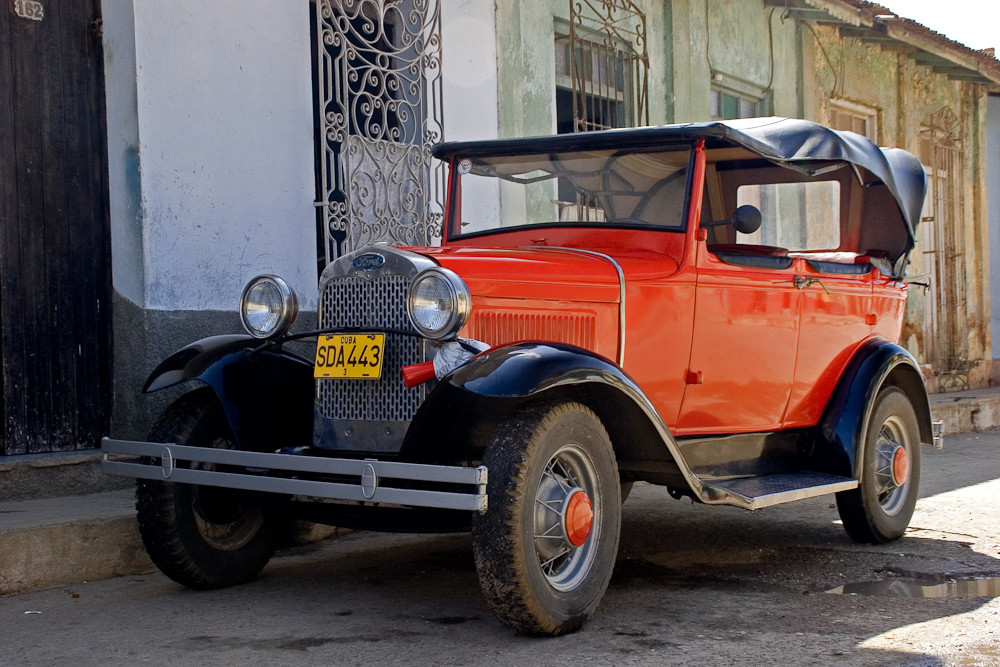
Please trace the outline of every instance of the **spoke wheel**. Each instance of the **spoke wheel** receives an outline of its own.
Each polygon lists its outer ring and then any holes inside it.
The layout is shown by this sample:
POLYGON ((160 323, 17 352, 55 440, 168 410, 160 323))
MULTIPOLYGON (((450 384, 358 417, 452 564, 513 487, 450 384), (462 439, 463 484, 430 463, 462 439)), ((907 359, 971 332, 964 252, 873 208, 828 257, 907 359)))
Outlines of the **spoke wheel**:
MULTIPOLYGON (((140 534, 152 560, 164 574, 181 584, 196 589, 214 589, 242 583, 256 576, 273 555, 281 534, 281 518, 264 508, 248 502, 246 494, 228 489, 138 479, 136 503, 140 534)), ((236 447, 217 402, 209 390, 199 390, 183 396, 166 410, 150 435, 150 441, 230 449, 236 447)), ((203 469, 212 469, 212 464, 205 464, 203 469)))
POLYGON ((594 507, 590 499, 598 489, 599 481, 593 462, 585 451, 574 445, 569 445, 558 450, 545 466, 535 494, 534 531, 534 549, 541 570, 549 584, 556 590, 564 591, 571 590, 579 585, 592 566, 600 536, 594 534, 594 507))
POLYGON ((858 489, 837 493, 837 506, 846 531, 856 541, 868 543, 882 543, 902 536, 912 516, 917 498, 920 469, 919 429, 914 409, 905 394, 894 386, 882 390, 876 398, 864 443, 861 477, 858 489))
POLYGON ((897 415, 890 415, 882 425, 875 447, 874 479, 879 504, 887 516, 894 516, 904 509, 908 495, 908 488, 911 482, 909 474, 909 450, 912 446, 904 423, 897 415))
POLYGON ((489 508, 485 514, 474 517, 473 534, 476 563, 483 592, 500 620, 516 631, 532 634, 560 634, 576 630, 594 613, 610 579, 616 557, 621 517, 620 488, 613 449, 604 427, 594 413, 579 403, 534 406, 501 423, 487 449, 484 460, 489 470, 489 508))

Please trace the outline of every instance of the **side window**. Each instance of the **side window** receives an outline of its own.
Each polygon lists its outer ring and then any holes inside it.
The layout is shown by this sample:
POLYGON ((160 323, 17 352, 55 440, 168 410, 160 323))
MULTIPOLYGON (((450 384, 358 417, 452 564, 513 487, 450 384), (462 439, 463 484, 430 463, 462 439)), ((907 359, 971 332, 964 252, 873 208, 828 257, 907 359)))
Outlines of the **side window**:
POLYGON ((840 247, 841 195, 839 181, 813 181, 785 183, 749 184, 738 186, 736 194, 736 206, 751 205, 761 210, 762 228, 751 234, 740 234, 737 243, 780 247, 793 251, 816 250, 833 250, 840 247))

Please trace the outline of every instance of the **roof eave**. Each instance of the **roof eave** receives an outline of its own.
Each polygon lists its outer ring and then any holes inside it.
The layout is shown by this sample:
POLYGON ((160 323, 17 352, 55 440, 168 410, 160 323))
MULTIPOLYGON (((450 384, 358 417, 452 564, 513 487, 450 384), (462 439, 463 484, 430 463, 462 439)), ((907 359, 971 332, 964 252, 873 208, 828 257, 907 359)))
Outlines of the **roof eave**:
POLYGON ((906 54, 918 64, 932 67, 934 71, 953 80, 974 82, 1000 89, 1000 62, 988 55, 967 47, 909 19, 895 15, 885 7, 865 0, 764 0, 765 5, 783 8, 789 16, 798 20, 840 27, 840 35, 880 46, 884 49, 906 54))

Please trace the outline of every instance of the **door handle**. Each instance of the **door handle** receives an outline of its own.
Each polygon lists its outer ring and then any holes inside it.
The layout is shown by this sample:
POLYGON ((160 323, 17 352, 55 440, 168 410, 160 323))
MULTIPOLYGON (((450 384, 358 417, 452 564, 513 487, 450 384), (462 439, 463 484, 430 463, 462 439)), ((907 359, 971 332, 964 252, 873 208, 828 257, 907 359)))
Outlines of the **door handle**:
POLYGON ((801 290, 815 283, 821 286, 827 294, 831 294, 831 293, 827 286, 820 279, 813 277, 807 277, 795 275, 793 279, 793 284, 797 289, 801 290))

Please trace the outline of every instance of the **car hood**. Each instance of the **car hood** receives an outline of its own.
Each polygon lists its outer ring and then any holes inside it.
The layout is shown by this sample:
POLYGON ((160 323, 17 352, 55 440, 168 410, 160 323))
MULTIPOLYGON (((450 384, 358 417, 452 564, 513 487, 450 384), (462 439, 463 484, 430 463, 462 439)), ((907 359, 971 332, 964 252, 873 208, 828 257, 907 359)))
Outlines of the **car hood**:
POLYGON ((488 297, 523 297, 592 302, 619 302, 621 293, 618 261, 602 253, 566 248, 503 248, 441 247, 410 249, 431 258, 444 267, 455 271, 467 284, 473 296, 488 297))

